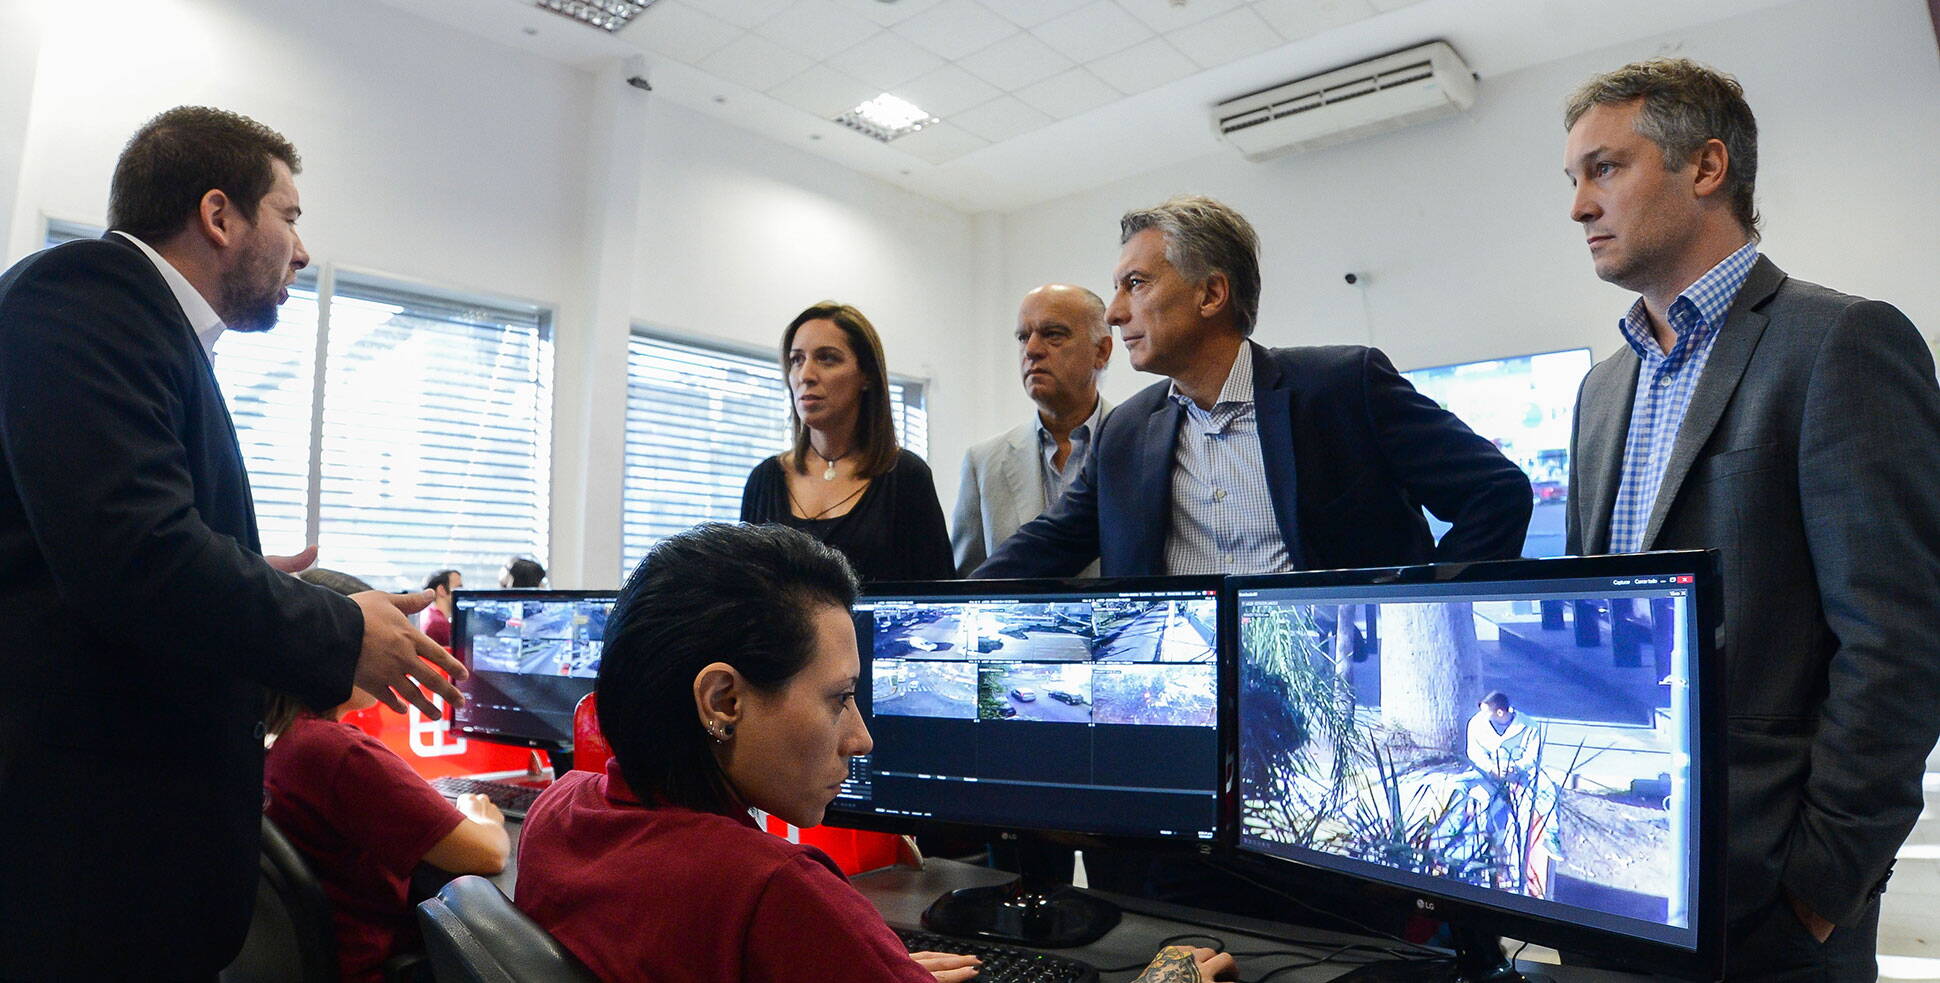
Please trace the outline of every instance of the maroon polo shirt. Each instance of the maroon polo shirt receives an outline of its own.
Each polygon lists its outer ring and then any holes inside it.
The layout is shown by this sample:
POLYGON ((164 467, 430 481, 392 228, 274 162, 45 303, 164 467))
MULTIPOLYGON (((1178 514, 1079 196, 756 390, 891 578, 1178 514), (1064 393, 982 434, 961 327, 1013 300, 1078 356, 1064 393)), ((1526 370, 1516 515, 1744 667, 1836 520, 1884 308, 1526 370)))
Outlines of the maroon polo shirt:
POLYGON ((381 964, 393 954, 418 947, 420 935, 407 895, 411 873, 427 852, 465 820, 455 808, 381 741, 350 725, 303 714, 272 745, 265 760, 266 815, 310 862, 331 904, 343 980, 381 981, 381 964))
POLYGON ((732 817, 666 805, 644 806, 627 787, 613 762, 605 775, 576 771, 553 783, 528 812, 521 839, 516 904, 605 980, 648 979, 661 983, 839 980, 861 983, 934 983, 934 976, 917 965, 879 915, 822 851, 763 832, 745 815, 732 817))

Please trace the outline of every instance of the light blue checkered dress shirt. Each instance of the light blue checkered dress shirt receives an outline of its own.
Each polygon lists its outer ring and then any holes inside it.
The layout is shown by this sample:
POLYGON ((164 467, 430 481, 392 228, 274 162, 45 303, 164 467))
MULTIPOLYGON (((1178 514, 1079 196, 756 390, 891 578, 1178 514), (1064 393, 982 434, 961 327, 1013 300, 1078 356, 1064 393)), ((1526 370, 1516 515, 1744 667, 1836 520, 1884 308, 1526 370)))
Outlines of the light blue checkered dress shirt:
POLYGON ((1668 353, 1661 350, 1651 328, 1641 297, 1619 322, 1620 333, 1641 360, 1610 531, 1610 553, 1640 552, 1671 451, 1725 316, 1759 255, 1754 242, 1748 242, 1686 288, 1671 305, 1666 316, 1678 339, 1668 353))
POLYGON ((1186 417, 1177 436, 1173 457, 1170 530, 1166 541, 1166 571, 1171 575, 1277 573, 1294 569, 1277 522, 1266 480, 1254 400, 1252 342, 1243 343, 1213 408, 1203 411, 1173 383, 1167 396, 1184 407, 1186 417))

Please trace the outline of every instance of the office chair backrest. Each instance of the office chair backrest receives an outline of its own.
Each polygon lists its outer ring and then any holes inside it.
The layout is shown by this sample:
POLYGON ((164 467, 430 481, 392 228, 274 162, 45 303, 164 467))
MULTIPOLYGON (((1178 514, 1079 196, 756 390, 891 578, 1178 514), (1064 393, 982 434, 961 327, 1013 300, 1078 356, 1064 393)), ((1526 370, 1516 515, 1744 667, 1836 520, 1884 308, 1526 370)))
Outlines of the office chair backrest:
POLYGON ((435 896, 419 904, 419 916, 435 977, 441 983, 596 983, 596 977, 546 931, 514 907, 492 882, 474 874, 454 879, 435 896))
POLYGON ((330 903, 305 859, 266 816, 261 821, 260 873, 254 910, 242 952, 219 974, 223 983, 333 983, 340 978, 330 903))

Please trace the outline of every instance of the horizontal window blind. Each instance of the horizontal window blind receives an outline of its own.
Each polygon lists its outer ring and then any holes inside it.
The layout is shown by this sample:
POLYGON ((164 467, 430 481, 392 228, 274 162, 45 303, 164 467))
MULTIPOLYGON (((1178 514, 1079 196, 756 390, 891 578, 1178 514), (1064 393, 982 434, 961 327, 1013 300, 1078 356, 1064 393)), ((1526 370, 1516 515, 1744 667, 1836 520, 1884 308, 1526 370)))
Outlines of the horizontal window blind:
MULTIPOLYGON (((628 575, 654 543, 700 522, 737 520, 743 487, 752 468, 788 445, 786 384, 775 359, 636 332, 630 339, 622 507, 622 576, 628 575)), ((923 383, 895 378, 891 385, 892 411, 901 445, 919 455, 927 454, 928 436, 923 383)))
POLYGON ((327 564, 355 574, 380 587, 418 587, 435 570, 455 567, 477 583, 487 583, 510 556, 527 555, 547 564, 551 443, 552 344, 548 317, 542 310, 450 300, 360 277, 338 276, 330 302, 320 479, 320 544, 327 564))

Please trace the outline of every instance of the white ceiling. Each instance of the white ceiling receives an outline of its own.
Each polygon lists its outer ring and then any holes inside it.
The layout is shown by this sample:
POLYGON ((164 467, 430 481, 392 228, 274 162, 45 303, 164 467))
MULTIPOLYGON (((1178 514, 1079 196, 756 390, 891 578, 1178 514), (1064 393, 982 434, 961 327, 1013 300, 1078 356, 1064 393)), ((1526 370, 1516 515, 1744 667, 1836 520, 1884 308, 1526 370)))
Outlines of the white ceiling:
POLYGON ((536 8, 529 0, 384 0, 391 4, 568 64, 590 66, 617 56, 645 55, 654 94, 968 211, 1007 211, 1220 150, 1207 109, 1225 98, 1429 40, 1447 39, 1483 78, 1586 51, 1770 6, 1782 0, 1627 0, 1620 19, 1603 0, 722 0, 661 0, 614 36, 536 8), (894 92, 944 120, 886 145, 829 120, 881 92, 894 92))

